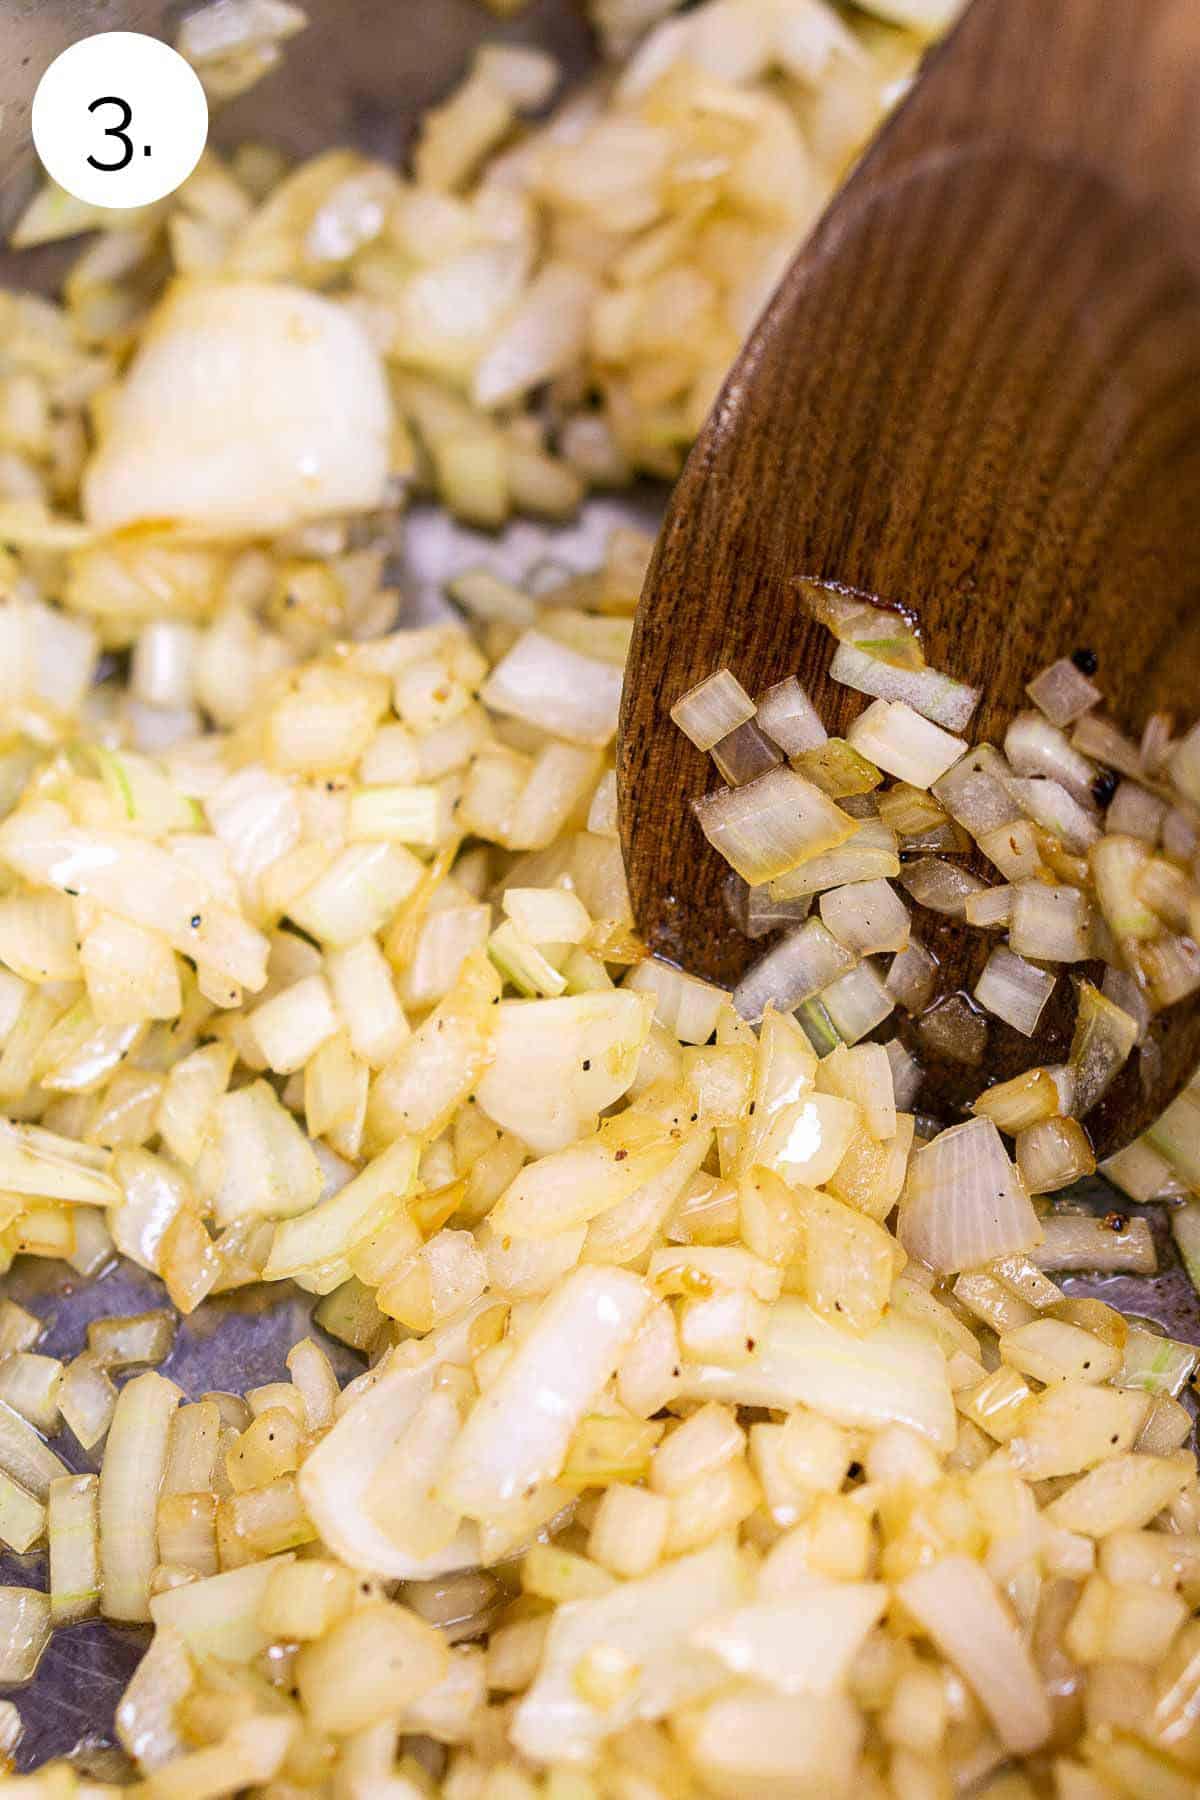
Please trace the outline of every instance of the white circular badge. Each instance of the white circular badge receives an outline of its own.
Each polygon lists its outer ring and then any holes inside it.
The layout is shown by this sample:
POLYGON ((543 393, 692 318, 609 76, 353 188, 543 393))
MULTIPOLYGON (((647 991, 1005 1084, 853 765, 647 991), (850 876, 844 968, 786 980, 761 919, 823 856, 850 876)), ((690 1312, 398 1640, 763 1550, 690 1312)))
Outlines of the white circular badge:
POLYGON ((171 194, 197 166, 209 132, 207 99, 197 74, 183 57, 163 41, 140 33, 115 31, 86 37, 63 51, 43 74, 34 96, 31 121, 34 144, 41 162, 54 180, 73 197, 98 207, 129 208, 149 204, 171 194))

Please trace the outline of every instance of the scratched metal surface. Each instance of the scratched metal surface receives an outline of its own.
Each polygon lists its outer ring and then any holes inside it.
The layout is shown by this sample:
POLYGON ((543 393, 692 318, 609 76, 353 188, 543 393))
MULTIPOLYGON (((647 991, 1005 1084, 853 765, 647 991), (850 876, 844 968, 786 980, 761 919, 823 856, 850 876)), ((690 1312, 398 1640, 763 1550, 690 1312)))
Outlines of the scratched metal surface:
MULTIPOLYGON (((354 30, 347 32, 345 0, 305 0, 314 28, 290 54, 281 73, 235 107, 216 131, 228 140, 251 133, 304 153, 347 138, 378 154, 397 156, 409 140, 416 112, 458 76, 471 46, 484 33, 549 43, 577 75, 591 54, 573 0, 536 0, 516 24, 502 27, 469 0, 354 0, 354 30)), ((577 521, 557 531, 523 521, 485 537, 428 506, 411 514, 394 576, 404 593, 404 618, 425 620, 443 610, 442 585, 461 569, 485 561, 499 573, 518 580, 549 559, 580 571, 596 566, 611 526, 627 519, 652 528, 661 514, 662 494, 649 488, 630 496, 590 501, 577 521)), ((111 1766, 113 1707, 145 1646, 146 1633, 94 1621, 56 1633, 31 1684, 14 1693, 25 1725, 17 1764, 29 1770, 53 1756, 74 1753, 101 1771, 111 1766)), ((166 1370, 190 1399, 212 1389, 240 1390, 285 1376, 285 1353, 310 1327, 307 1297, 273 1288, 210 1303, 181 1325, 166 1370)), ((19 142, 29 79, 57 48, 88 30, 127 25, 149 28, 181 9, 155 0, 0 0, 0 99, 9 125, 0 170, 0 220, 12 217, 32 176, 19 142)), ((38 1349, 67 1359, 83 1347, 89 1319, 165 1305, 161 1284, 138 1269, 120 1264, 97 1282, 81 1282, 60 1266, 22 1259, 0 1286, 47 1321, 47 1334, 38 1349)), ((1200 1305, 1174 1255, 1162 1217, 1155 1220, 1163 1271, 1154 1279, 1069 1280, 1071 1290, 1095 1293, 1187 1340, 1200 1343, 1200 1305)), ((22 259, 0 254, 0 285, 49 285, 63 265, 57 251, 22 259)), ((0 1583, 42 1585, 42 1557, 0 1557, 0 1583)), ((324 1339, 343 1379, 362 1366, 353 1352, 324 1339)), ((1106 1212, 1116 1203, 1111 1191, 1097 1181, 1086 1188, 1089 1205, 1106 1212)), ((72 1468, 96 1466, 70 1439, 54 1446, 72 1468)))

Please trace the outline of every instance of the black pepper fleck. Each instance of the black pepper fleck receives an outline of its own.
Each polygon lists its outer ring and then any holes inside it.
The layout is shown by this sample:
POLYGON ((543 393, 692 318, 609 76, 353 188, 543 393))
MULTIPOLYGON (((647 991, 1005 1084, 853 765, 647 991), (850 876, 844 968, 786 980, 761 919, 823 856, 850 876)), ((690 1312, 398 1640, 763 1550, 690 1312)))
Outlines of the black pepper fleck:
POLYGON ((1115 771, 1109 770, 1102 770, 1092 783, 1092 793, 1098 805, 1107 806, 1115 793, 1119 783, 1119 777, 1115 771))
POLYGON ((1096 674, 1098 667, 1098 659, 1095 652, 1087 647, 1080 647, 1073 651, 1071 660, 1077 669, 1086 676, 1090 677, 1096 674))

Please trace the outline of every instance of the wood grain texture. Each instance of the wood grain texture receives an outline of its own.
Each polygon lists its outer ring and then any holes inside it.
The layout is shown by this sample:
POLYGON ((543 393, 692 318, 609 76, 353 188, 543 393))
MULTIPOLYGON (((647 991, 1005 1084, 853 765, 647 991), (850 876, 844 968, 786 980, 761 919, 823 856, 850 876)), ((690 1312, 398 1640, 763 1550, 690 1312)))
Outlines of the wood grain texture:
MULTIPOLYGON (((751 693, 797 672, 834 733, 866 704, 826 678, 833 641, 802 612, 796 577, 841 582, 915 611, 930 663, 984 688, 970 737, 998 742, 1030 679, 1050 660, 1083 645, 1095 651, 1110 715, 1132 732, 1158 707, 1188 719, 1200 709, 1200 5, 1188 0, 976 0, 801 251, 730 375, 674 493, 639 610, 626 682, 618 757, 620 820, 636 917, 654 951, 726 984, 759 952, 732 928, 719 899, 725 869, 692 820, 689 801, 715 784, 711 766, 669 722, 668 706, 716 667, 730 666, 751 693)), ((1182 1007, 1157 1024, 1161 1075, 1148 1093, 1132 1064, 1088 1126, 1103 1153, 1153 1118, 1200 1061, 1200 1009, 1182 1007)), ((987 1077, 1064 1057, 1075 1007, 1066 973, 1033 1043, 992 1019, 984 1071, 931 1065, 922 1103, 951 1117, 987 1077)), ((989 950, 983 935, 923 913, 914 922, 941 960, 946 989, 971 988, 989 950)))

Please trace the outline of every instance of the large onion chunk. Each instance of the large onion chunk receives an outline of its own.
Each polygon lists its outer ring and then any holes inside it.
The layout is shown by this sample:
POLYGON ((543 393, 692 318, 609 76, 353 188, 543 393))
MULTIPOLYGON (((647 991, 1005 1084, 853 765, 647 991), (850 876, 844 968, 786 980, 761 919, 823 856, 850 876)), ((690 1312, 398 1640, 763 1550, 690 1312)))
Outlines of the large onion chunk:
POLYGON ((382 504, 389 465, 392 408, 382 365, 360 324, 346 309, 321 296, 280 283, 179 283, 160 306, 115 398, 98 448, 83 478, 84 511, 89 522, 103 531, 169 521, 191 536, 214 538, 282 531, 327 514, 368 511, 382 504))

